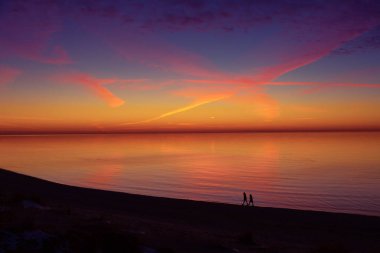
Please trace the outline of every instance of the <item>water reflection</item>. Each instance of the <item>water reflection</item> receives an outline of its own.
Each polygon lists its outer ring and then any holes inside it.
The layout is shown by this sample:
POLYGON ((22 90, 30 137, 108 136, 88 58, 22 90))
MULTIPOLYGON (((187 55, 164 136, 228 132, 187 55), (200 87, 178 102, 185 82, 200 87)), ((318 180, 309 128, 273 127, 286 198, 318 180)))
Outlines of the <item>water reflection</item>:
POLYGON ((242 191, 253 192, 257 205, 371 214, 380 215, 380 158, 377 153, 380 148, 380 133, 267 133, 253 134, 243 133, 241 134, 146 134, 124 135, 72 135, 50 136, 0 136, 0 166, 5 168, 62 183, 112 190, 162 196, 234 203, 240 204, 242 191))

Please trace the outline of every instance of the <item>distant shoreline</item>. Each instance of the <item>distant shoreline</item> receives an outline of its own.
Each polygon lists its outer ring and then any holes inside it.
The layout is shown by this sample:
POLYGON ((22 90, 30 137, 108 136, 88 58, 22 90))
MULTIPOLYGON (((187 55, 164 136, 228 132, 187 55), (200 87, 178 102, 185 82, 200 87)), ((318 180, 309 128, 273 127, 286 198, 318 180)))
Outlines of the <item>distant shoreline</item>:
POLYGON ((0 168, 0 193, 12 193, 18 196, 32 196, 41 200, 49 206, 66 210, 72 210, 79 217, 87 217, 92 215, 109 217, 110 220, 122 226, 145 231, 140 237, 143 242, 149 245, 164 244, 168 247, 173 248, 173 252, 231 252, 205 249, 210 242, 225 247, 238 248, 240 252, 247 252, 258 247, 269 249, 259 252, 272 252, 271 248, 292 249, 284 252, 292 252, 301 248, 301 252, 315 252, 310 250, 322 248, 332 243, 334 247, 348 248, 352 252, 379 252, 380 246, 378 240, 380 233, 380 217, 364 215, 283 209, 279 208, 256 207, 252 208, 237 205, 146 196, 69 186, 35 178, 6 170, 0 168), (247 231, 254 236, 254 243, 244 243, 247 231), (242 240, 239 235, 244 235, 242 240))

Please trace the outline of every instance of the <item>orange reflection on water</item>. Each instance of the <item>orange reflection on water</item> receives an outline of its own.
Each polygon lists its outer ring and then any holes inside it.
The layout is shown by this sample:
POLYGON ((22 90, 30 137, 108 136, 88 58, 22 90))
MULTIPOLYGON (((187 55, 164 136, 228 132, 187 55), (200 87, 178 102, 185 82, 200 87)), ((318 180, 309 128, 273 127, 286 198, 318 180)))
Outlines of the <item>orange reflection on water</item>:
POLYGON ((252 192, 258 205, 279 207, 375 214, 380 213, 380 158, 377 153, 380 148, 380 133, 231 133, 229 134, 143 134, 121 135, 69 135, 47 136, 0 136, 0 167, 67 184, 143 194, 240 204, 242 191, 252 192))

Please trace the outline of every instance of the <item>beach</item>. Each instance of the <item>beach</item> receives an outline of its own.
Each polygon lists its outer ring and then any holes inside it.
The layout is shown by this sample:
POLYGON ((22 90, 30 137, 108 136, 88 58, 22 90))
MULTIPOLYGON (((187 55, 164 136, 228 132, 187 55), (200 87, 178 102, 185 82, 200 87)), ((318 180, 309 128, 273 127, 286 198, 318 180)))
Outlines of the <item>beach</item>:
POLYGON ((188 0, 184 1, 162 0, 82 0, 76 1, 0 0, 0 253, 380 253, 380 0, 345 1, 299 0, 188 0))
POLYGON ((11 232, 20 237, 21 233, 38 231, 56 239, 55 246, 50 246, 50 252, 64 244, 68 252, 75 252, 80 248, 94 246, 102 248, 101 252, 124 252, 118 248, 127 247, 129 252, 380 252, 380 217, 372 216, 260 207, 245 207, 237 205, 154 197, 70 186, 51 182, 1 169, 0 174, 0 191, 2 198, 0 216, 0 223, 2 234, 11 232), (69 236, 76 233, 84 239, 78 242, 69 236), (93 238, 112 238, 100 244, 93 238))

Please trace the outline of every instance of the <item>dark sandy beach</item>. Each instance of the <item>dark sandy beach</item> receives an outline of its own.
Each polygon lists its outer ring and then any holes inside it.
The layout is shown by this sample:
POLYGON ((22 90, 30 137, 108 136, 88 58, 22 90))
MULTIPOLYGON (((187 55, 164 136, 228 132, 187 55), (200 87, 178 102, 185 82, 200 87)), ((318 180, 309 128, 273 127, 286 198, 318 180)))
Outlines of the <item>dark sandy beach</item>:
MULTIPOLYGON (((347 252, 380 252, 380 217, 260 207, 249 208, 236 205, 144 196, 63 185, 0 169, 0 191, 2 198, 0 204, 0 231, 3 236, 0 240, 0 252, 29 252, 18 249, 11 251, 4 249, 4 241, 4 234, 18 235, 27 231, 38 231, 55 238, 57 245, 65 245, 63 252, 127 252, 174 252, 347 252), (126 248, 118 251, 119 244, 125 244, 126 248), (102 250, 92 249, 89 245, 96 245, 102 250), (104 230, 113 232, 103 235, 104 230), (117 247, 108 251, 103 248, 117 247), (75 240, 69 235, 78 235, 75 240), (110 237, 110 240, 102 241, 105 237, 110 237), (121 239, 117 242, 113 237, 121 239), (109 242, 112 246, 105 246, 109 242)), ((57 247, 50 246, 42 252, 58 252, 57 247)))

